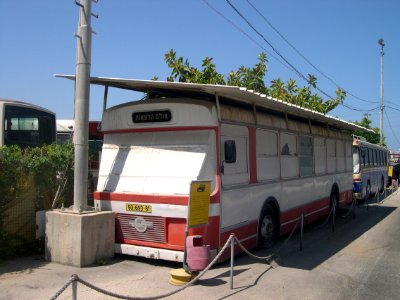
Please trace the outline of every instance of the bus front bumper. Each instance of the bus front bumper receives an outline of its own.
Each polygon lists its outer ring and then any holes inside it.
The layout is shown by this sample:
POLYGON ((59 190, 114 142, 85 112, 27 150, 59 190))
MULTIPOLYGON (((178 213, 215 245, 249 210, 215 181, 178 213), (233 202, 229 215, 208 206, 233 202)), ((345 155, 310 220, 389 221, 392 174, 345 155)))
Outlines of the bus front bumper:
POLYGON ((114 249, 115 249, 115 253, 129 255, 138 256, 153 259, 158 259, 170 261, 183 262, 184 253, 183 251, 179 251, 164 249, 160 249, 148 247, 134 245, 126 244, 120 244, 116 243, 114 249))

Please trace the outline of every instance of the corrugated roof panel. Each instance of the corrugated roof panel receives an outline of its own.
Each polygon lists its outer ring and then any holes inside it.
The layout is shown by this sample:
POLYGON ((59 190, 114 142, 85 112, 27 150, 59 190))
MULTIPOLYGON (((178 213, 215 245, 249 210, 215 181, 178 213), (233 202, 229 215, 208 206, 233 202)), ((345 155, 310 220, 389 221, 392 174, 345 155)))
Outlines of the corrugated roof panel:
MULTIPOLYGON (((193 94, 200 94, 217 95, 221 97, 238 101, 244 103, 283 112, 326 124, 331 126, 354 131, 371 131, 371 130, 346 121, 305 108, 299 106, 288 102, 273 98, 257 92, 242 87, 222 85, 216 85, 189 83, 130 79, 97 77, 91 77, 90 82, 93 84, 106 86, 143 92, 157 91, 158 92, 185 92, 193 94)), ((75 80, 75 75, 55 75, 59 77, 75 80)))

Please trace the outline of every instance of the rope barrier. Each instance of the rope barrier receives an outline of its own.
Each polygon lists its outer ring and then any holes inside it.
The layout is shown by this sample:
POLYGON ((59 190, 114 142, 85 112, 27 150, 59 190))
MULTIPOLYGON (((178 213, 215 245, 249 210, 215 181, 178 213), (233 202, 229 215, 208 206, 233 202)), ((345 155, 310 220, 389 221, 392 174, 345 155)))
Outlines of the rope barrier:
MULTIPOLYGON (((289 235, 281 245, 271 254, 267 256, 259 256, 255 255, 245 248, 235 235, 233 233, 228 239, 215 258, 210 262, 206 268, 202 271, 191 281, 176 290, 158 296, 148 297, 132 297, 130 296, 117 294, 98 287, 78 277, 75 273, 54 296, 49 300, 56 300, 72 282, 79 282, 88 287, 98 292, 108 296, 120 299, 133 300, 153 300, 168 297, 177 293, 195 284, 218 260, 227 248, 229 244, 233 248, 235 243, 236 242, 243 252, 256 259, 267 261, 267 263, 283 249, 292 237, 301 221, 301 233, 300 252, 302 249, 302 234, 304 222, 304 215, 297 218, 295 225, 289 235)), ((336 210, 336 205, 332 205, 331 209, 326 220, 320 225, 312 228, 317 229, 326 225, 333 213, 333 231, 334 229, 334 222, 336 210)), ((346 218, 350 213, 354 211, 356 202, 354 196, 350 208, 347 214, 343 215, 339 213, 342 218, 346 218)), ((233 287, 233 260, 231 260, 231 290, 233 287)), ((233 254, 233 249, 231 251, 233 254)))
POLYGON ((78 277, 78 275, 72 275, 70 280, 49 300, 55 300, 73 281, 77 281, 90 288, 98 292, 108 296, 120 299, 133 300, 151 300, 164 298, 170 296, 179 292, 183 290, 197 282, 215 263, 226 249, 234 237, 235 236, 231 235, 216 257, 212 260, 206 268, 202 271, 191 281, 187 283, 187 284, 176 290, 168 293, 157 296, 151 297, 133 297, 119 294, 107 291, 92 284, 78 277))
POLYGON ((267 256, 263 257, 257 256, 248 251, 240 242, 234 235, 234 237, 240 248, 248 255, 256 259, 265 260, 269 260, 271 259, 278 254, 285 245, 286 245, 293 235, 295 231, 296 230, 300 220, 300 216, 297 220, 297 221, 291 232, 284 242, 282 243, 280 247, 271 254, 267 256))
POLYGON ((398 190, 398 186, 393 186, 393 185, 389 187, 384 189, 384 198, 382 200, 377 203, 380 204, 381 204, 390 197, 394 194, 397 194, 398 190), (387 192, 391 192, 390 193, 387 197, 387 192))
POLYGON ((346 218, 351 214, 349 213, 355 213, 355 204, 356 200, 354 195, 353 194, 352 199, 351 206, 346 214, 344 214, 344 215, 340 213, 340 210, 338 210, 338 214, 341 218, 345 219, 346 218))
POLYGON ((336 205, 332 205, 332 206, 328 215, 325 221, 321 224, 317 226, 309 226, 314 229, 319 229, 325 226, 328 222, 331 216, 334 214, 335 208, 336 205))
POLYGON ((50 298, 50 300, 54 300, 58 298, 72 282, 76 280, 77 275, 73 274, 75 275, 72 275, 70 279, 50 298))

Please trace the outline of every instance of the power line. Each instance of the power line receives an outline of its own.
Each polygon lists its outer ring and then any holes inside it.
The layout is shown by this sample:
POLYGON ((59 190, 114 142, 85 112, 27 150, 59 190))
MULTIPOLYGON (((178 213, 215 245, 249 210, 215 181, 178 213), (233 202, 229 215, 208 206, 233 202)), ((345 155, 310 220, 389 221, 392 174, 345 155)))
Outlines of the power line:
POLYGON ((258 31, 242 13, 228 0, 226 0, 226 1, 237 14, 247 23, 249 27, 267 43, 271 48, 285 63, 291 67, 296 74, 307 82, 308 82, 307 78, 289 62, 273 45, 258 31))
POLYGON ((380 109, 380 106, 370 109, 360 109, 353 107, 350 106, 346 104, 342 103, 341 104, 341 105, 351 110, 362 112, 369 112, 374 111, 380 109))
POLYGON ((387 100, 385 100, 385 102, 393 105, 398 106, 398 104, 387 100))
POLYGON ((202 0, 207 6, 225 20, 230 24, 236 29, 244 35, 250 40, 258 46, 263 50, 270 56, 276 60, 289 70, 293 72, 293 70, 291 69, 279 59, 276 57, 269 51, 259 43, 243 30, 238 26, 231 20, 224 15, 214 7, 206 0, 202 0))
MULTIPOLYGON (((306 77, 293 67, 288 67, 292 65, 287 63, 286 64, 283 62, 278 58, 273 55, 264 47, 243 30, 232 21, 214 7, 206 0, 202 0, 207 6, 221 17, 230 24, 243 34, 254 43, 262 49, 283 66, 298 76, 303 79, 308 83, 308 81, 306 77)), ((333 99, 332 97, 317 87, 315 88, 318 90, 326 96, 331 99, 333 99)), ((252 27, 254 31, 256 29, 255 28, 251 26, 249 27, 252 27)), ((268 44, 274 49, 272 45, 270 45, 267 40, 268 44)), ((262 37, 263 37, 259 32, 258 34, 262 37)), ((285 60, 282 55, 283 60, 287 61, 285 60)), ((237 11, 239 14, 240 16, 240 12, 237 11)))
POLYGON ((248 0, 246 0, 249 5, 256 11, 271 28, 288 44, 291 48, 309 64, 316 70, 334 84, 334 85, 338 86, 331 78, 327 76, 321 71, 310 61, 292 44, 280 33, 276 27, 272 25, 272 24, 256 7, 248 0))
POLYGON ((281 38, 301 57, 312 67, 324 77, 338 88, 342 89, 344 91, 349 95, 361 101, 369 103, 378 103, 378 101, 371 101, 363 99, 351 93, 345 89, 343 88, 335 81, 330 77, 323 72, 318 68, 306 57, 291 43, 280 32, 252 3, 248 0, 246 0, 247 2, 260 16, 281 38))
POLYGON ((393 135, 395 138, 398 144, 400 145, 400 143, 399 139, 395 133, 391 124, 388 116, 386 110, 384 111, 387 118, 388 123, 393 135))
MULTIPOLYGON (((267 50, 260 44, 256 41, 248 34, 238 26, 234 22, 228 18, 214 7, 206 0, 202 0, 208 7, 229 23, 236 29, 243 34, 262 49, 284 66, 308 83, 309 83, 308 79, 283 56, 264 36, 264 35, 260 33, 234 5, 228 0, 225 0, 237 14, 247 23, 249 27, 269 45, 272 49, 285 63, 284 63, 279 59, 275 57, 267 50)), ((376 108, 364 110, 355 108, 342 103, 340 104, 351 110, 365 112, 374 111, 380 107, 376 108)), ((314 86, 314 88, 330 99, 335 99, 317 86, 314 86)))
POLYGON ((388 108, 398 111, 400 111, 400 109, 398 108, 393 107, 391 106, 385 105, 386 108, 388 108))
MULTIPOLYGON (((259 32, 250 22, 230 1, 231 0, 226 0, 226 1, 237 14, 247 23, 250 28, 266 42, 279 57, 285 61, 285 63, 289 65, 297 75, 308 83, 310 83, 309 82, 305 75, 304 75, 296 68, 268 41, 264 36, 264 35, 259 32)), ((315 84, 313 87, 321 93, 330 99, 335 99, 317 86, 315 84)))

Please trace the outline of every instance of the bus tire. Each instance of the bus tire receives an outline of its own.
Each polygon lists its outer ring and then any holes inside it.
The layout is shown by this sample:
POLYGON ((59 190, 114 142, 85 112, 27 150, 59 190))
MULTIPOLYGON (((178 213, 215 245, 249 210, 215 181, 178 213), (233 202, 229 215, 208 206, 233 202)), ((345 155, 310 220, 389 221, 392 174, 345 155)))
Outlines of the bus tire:
POLYGON ((369 181, 368 182, 366 188, 365 200, 368 201, 371 197, 372 196, 371 185, 369 181))
POLYGON ((339 204, 339 197, 338 192, 336 188, 334 188, 331 193, 330 196, 330 214, 333 214, 333 206, 335 210, 335 216, 339 215, 338 214, 339 204))
POLYGON ((384 179, 385 178, 381 177, 381 183, 379 191, 380 194, 383 194, 384 192, 385 187, 384 184, 384 179))
POLYGON ((278 229, 277 215, 274 209, 271 204, 267 204, 263 209, 260 216, 258 232, 258 246, 271 247, 274 243, 277 235, 278 229))

